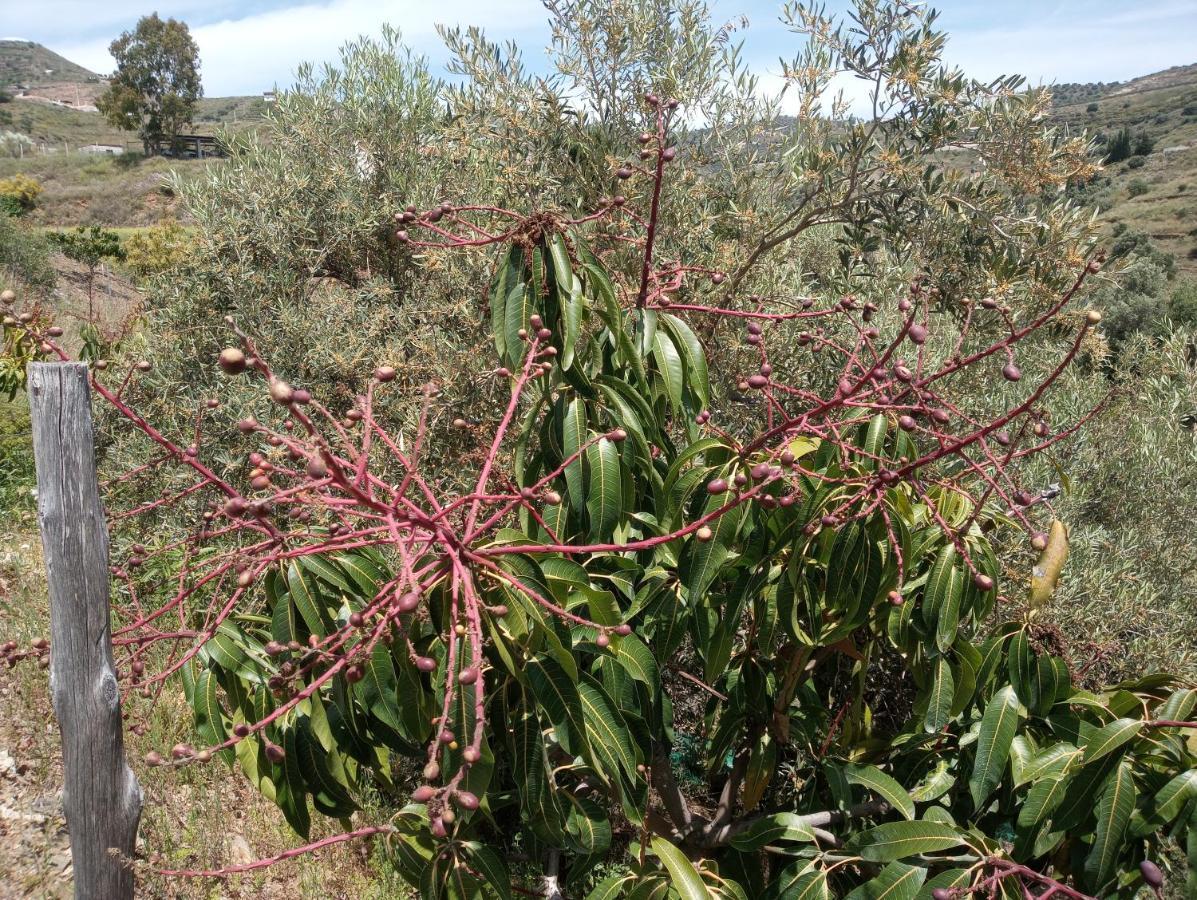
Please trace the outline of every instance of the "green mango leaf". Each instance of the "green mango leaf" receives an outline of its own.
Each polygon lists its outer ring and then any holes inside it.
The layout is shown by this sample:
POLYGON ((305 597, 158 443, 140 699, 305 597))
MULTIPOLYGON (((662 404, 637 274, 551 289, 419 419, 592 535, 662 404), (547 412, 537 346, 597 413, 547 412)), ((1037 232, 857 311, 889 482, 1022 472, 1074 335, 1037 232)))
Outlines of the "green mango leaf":
POLYGON ((851 838, 846 845, 848 849, 870 862, 889 862, 916 855, 948 849, 964 843, 964 838, 957 829, 949 825, 925 820, 885 823, 859 833, 851 838))
POLYGON ((623 874, 617 874, 608 877, 599 882, 586 896, 585 900, 620 900, 625 897, 628 883, 634 876, 623 874))
POLYGON ((913 820, 915 816, 915 805, 908 792, 892 777, 874 766, 845 766, 844 775, 850 784, 861 786, 879 795, 884 799, 907 820, 913 820))
POLYGON ((698 407, 705 408, 709 402, 709 379, 706 355, 700 342, 695 334, 683 320, 671 314, 661 314, 659 323, 670 335, 683 360, 688 384, 698 407))
POLYGON ((620 770, 631 779, 637 778, 636 768, 638 761, 633 741, 626 722, 613 705, 602 689, 593 679, 585 678, 578 686, 589 744, 598 760, 604 765, 609 776, 616 777, 620 770))
POLYGON ((523 267, 523 248, 514 242, 496 271, 492 283, 489 300, 491 316, 491 330, 494 337, 496 352, 500 360, 507 361, 506 328, 506 302, 514 286, 520 279, 523 267))
MULTIPOLYGON (((585 402, 580 398, 575 397, 566 405, 562 421, 562 444, 564 458, 569 458, 578 452, 586 440, 587 432, 586 422, 587 418, 585 402)), ((570 504, 575 510, 583 510, 586 505, 586 497, 584 485, 583 457, 579 457, 565 466, 564 472, 570 504)))
POLYGON ((784 812, 761 817, 752 822, 748 827, 734 836, 731 841, 733 847, 746 851, 755 850, 778 841, 803 842, 814 842, 815 833, 809 824, 798 814, 784 812))
POLYGON ((671 405, 676 416, 684 413, 682 398, 685 385, 683 361, 669 334, 662 330, 658 330, 655 335, 652 355, 657 369, 661 376, 671 405))
POLYGON ((893 862, 884 868, 878 876, 848 894, 846 900, 914 900, 918 893, 927 875, 926 869, 897 862, 893 862))
POLYGON ((1010 684, 996 692, 987 706, 982 718, 972 776, 969 782, 970 793, 976 808, 980 810, 984 802, 1001 781, 1018 723, 1020 706, 1018 697, 1010 684))
POLYGON ((586 729, 578 686, 574 678, 549 655, 541 655, 528 661, 525 666, 525 673, 533 694, 554 726, 557 740, 568 753, 577 754, 584 753, 586 729))
POLYGON ((1125 761, 1114 770, 1098 800, 1093 844, 1084 862, 1084 871, 1087 882, 1095 891, 1099 890, 1114 873, 1117 861, 1123 849, 1123 839, 1137 800, 1137 794, 1130 766, 1125 761))
MULTIPOLYGON (((744 517, 744 506, 740 505, 732 508, 708 524, 714 534, 710 541, 702 542, 693 537, 688 539, 679 561, 679 576, 683 585, 687 588, 691 605, 697 605, 703 598, 710 584, 718 574, 728 556, 730 545, 744 517)), ((704 515, 710 514, 727 503, 727 494, 708 497, 704 509, 704 515)))
POLYGON ((1081 764, 1087 765, 1113 752, 1137 736, 1144 726, 1143 720, 1122 718, 1114 721, 1097 730, 1086 743, 1081 764))
POLYGON ((1043 771, 1041 777, 1035 780, 1019 812, 1017 822, 1020 827, 1028 827, 1038 823, 1051 814, 1064 798, 1068 779, 1067 771, 1075 756, 1061 756, 1051 765, 1043 771))
POLYGON ((653 837, 651 843, 652 851, 661 861, 669 875, 672 886, 682 900, 712 900, 712 896, 692 862, 675 846, 663 837, 653 837))
POLYGON ((322 639, 335 628, 332 618, 328 611, 326 601, 322 594, 319 583, 311 573, 305 571, 298 563, 293 561, 287 568, 287 581, 291 597, 310 632, 322 639))
POLYGON ((945 657, 941 656, 935 662, 935 668, 928 695, 928 703, 924 721, 924 730, 929 733, 936 733, 942 730, 951 719, 952 703, 955 691, 955 685, 951 665, 945 657))
POLYGON ((645 685, 655 694, 660 688, 660 677, 656 660, 647 646, 635 635, 611 637, 610 648, 621 667, 634 679, 645 685))
POLYGON ((585 452, 589 482, 589 495, 587 501, 587 509, 590 521, 590 536, 596 543, 609 540, 622 515, 623 496, 622 477, 619 460, 619 454, 615 444, 602 437, 597 443, 590 446, 585 452))
POLYGON ((830 900, 829 888, 825 872, 820 869, 810 869, 810 862, 800 862, 787 867, 769 887, 767 895, 768 900, 830 900))

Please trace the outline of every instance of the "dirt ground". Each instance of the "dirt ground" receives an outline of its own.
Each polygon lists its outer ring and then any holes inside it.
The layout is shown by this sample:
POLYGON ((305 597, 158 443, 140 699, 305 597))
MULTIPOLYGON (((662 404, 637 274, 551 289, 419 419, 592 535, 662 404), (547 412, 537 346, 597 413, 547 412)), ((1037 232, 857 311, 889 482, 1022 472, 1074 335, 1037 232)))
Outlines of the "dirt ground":
MULTIPOLYGON (((163 879, 155 868, 213 868, 250 862, 304 843, 287 826, 278 808, 255 792, 240 774, 215 761, 208 766, 178 770, 149 769, 140 762, 147 750, 167 748, 177 740, 194 741, 190 714, 179 696, 169 696, 153 708, 136 694, 124 694, 129 725, 143 724, 145 735, 126 730, 127 754, 144 790, 145 802, 137 846, 138 898, 273 899, 313 898, 331 900, 411 896, 386 873, 375 856, 379 848, 364 843, 339 845, 250 875, 216 880, 163 879)), ((70 898, 73 890, 68 834, 61 804, 62 782, 60 740, 50 701, 47 672, 34 662, 24 661, 0 671, 0 900, 70 898)), ((38 537, 31 515, 0 529, 0 640, 18 640, 23 646, 45 633, 48 614, 38 537)), ((312 839, 339 832, 338 822, 314 823, 312 839)))

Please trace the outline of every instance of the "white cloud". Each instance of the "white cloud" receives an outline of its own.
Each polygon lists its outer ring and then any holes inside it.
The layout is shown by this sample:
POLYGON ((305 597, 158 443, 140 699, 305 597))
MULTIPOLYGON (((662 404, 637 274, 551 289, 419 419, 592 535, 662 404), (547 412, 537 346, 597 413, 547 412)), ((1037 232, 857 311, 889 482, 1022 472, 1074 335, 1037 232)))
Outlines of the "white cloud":
MULTIPOLYGON (((440 5, 402 0, 380 3, 369 0, 333 0, 327 3, 309 3, 190 27, 199 48, 205 95, 216 96, 257 93, 274 85, 287 86, 296 67, 305 60, 317 63, 335 60, 340 46, 365 34, 377 34, 385 21, 401 27, 405 40, 418 51, 436 57, 442 44, 435 33, 436 24, 475 24, 504 37, 542 37, 544 9, 528 0, 456 0, 452 4, 440 5)), ((99 72, 110 72, 114 64, 107 52, 108 38, 98 38, 53 48, 71 60, 99 72)), ((528 52, 539 53, 543 40, 536 44, 521 40, 528 52)))

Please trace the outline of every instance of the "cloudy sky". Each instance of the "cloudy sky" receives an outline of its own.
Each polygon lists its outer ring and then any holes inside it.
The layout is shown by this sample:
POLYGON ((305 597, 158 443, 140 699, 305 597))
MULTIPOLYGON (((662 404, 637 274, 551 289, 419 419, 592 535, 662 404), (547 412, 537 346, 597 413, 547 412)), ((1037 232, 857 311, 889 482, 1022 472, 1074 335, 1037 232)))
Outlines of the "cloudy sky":
MULTIPOLYGON (((408 42, 438 66, 446 58, 433 27, 438 23, 483 26, 491 38, 517 40, 532 63, 541 60, 548 37, 539 0, 311 0, 159 0, 157 13, 187 21, 200 47, 205 94, 212 96, 258 93, 275 85, 286 86, 298 62, 333 60, 339 44, 364 34, 376 34, 382 21, 400 26, 408 42)), ((986 78, 1017 71, 1035 83, 1117 81, 1177 65, 1197 62, 1197 0, 940 0, 941 26, 951 34, 947 57, 975 77, 986 78)), ((112 70, 107 44, 156 6, 149 0, 0 0, 0 36, 35 40, 98 73, 112 70)), ((742 33, 746 57, 761 74, 778 72, 778 56, 792 54, 796 39, 777 24, 780 3, 769 0, 711 0, 717 19, 747 15, 750 27, 742 33)), ((842 7, 846 0, 831 0, 830 7, 842 7)))

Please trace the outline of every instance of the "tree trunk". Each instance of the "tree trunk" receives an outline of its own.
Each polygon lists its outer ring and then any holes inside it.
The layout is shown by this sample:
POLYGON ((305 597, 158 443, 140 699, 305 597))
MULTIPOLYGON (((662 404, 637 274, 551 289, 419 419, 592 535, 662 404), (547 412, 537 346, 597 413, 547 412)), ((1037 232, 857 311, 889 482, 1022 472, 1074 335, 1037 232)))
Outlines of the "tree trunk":
POLYGON ((79 363, 32 363, 28 383, 38 488, 38 513, 47 573, 51 619, 50 686, 63 744, 64 778, 63 802, 71 843, 76 900, 132 900, 134 888, 131 860, 142 803, 141 787, 125 762, 119 692, 113 665, 109 611, 108 541, 96 474, 87 365, 79 363))

